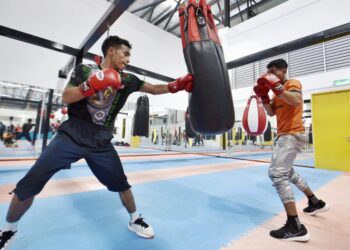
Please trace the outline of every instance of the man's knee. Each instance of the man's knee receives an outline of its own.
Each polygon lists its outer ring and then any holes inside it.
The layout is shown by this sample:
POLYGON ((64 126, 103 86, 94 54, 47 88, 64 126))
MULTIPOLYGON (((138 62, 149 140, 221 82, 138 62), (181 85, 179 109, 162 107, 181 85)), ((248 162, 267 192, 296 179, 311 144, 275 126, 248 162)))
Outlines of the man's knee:
POLYGON ((271 166, 268 171, 268 175, 270 179, 274 185, 278 185, 278 183, 285 182, 285 181, 289 182, 288 173, 289 172, 280 167, 277 167, 271 166))

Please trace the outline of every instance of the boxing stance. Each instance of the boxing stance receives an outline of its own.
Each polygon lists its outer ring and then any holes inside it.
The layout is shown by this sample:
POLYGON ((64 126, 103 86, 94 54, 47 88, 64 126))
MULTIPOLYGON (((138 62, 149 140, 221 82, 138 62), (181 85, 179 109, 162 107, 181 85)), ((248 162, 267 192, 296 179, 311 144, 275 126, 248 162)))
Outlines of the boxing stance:
POLYGON ((293 164, 298 152, 300 152, 306 141, 305 131, 302 120, 303 103, 301 83, 297 80, 292 79, 288 80, 286 76, 288 64, 282 59, 278 59, 269 63, 267 66, 268 71, 259 78, 253 90, 262 101, 267 114, 271 116, 276 115, 277 121, 277 140, 273 151, 271 164, 269 168, 269 176, 273 183, 285 208, 287 215, 287 224, 277 230, 271 230, 270 235, 275 238, 293 241, 307 241, 311 238, 305 226, 301 224, 297 213, 294 194, 290 184, 291 183, 295 184, 308 198, 308 206, 302 210, 309 215, 314 215, 320 212, 324 212, 329 209, 329 205, 316 197, 308 185, 294 169, 293 164), (274 94, 271 101, 268 93, 269 93, 270 89, 274 94))
POLYGON ((154 238, 154 232, 151 226, 138 214, 132 192, 118 155, 114 147, 111 143, 115 119, 118 113, 122 108, 130 94, 137 91, 153 94, 175 93, 182 90, 192 91, 192 75, 188 74, 168 84, 161 84, 153 85, 141 80, 133 74, 122 72, 129 63, 131 46, 128 41, 116 36, 110 36, 102 44, 104 59, 100 65, 92 65, 80 64, 74 70, 63 94, 63 102, 67 104, 69 118, 59 128, 56 136, 46 148, 29 171, 16 185, 7 215, 5 225, 0 234, 0 250, 5 249, 14 238, 17 233, 17 223, 32 204, 35 196, 43 189, 45 185, 54 174, 72 163, 84 158, 92 172, 103 185, 113 192, 118 192, 123 205, 130 214, 129 229, 144 238, 154 238))

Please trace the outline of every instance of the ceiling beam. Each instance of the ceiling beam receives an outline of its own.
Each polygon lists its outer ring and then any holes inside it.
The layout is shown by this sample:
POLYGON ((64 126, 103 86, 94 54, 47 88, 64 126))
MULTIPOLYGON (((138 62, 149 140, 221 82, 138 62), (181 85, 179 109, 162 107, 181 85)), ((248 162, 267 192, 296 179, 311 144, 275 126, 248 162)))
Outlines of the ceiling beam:
POLYGON ((250 11, 251 15, 253 12, 256 16, 257 12, 255 11, 259 10, 259 13, 261 13, 284 2, 288 1, 286 0, 261 0, 261 1, 253 5, 251 5, 249 9, 246 8, 240 11, 241 12, 234 15, 230 18, 230 23, 231 27, 238 24, 239 23, 244 21, 247 20, 243 18, 246 13, 248 18, 248 11, 250 11))
POLYGON ((158 3, 157 4, 151 7, 151 11, 148 18, 148 22, 151 22, 152 17, 155 9, 158 3))
POLYGON ((139 8, 132 11, 131 10, 131 14, 132 12, 133 14, 137 12, 145 9, 151 7, 155 6, 167 0, 159 0, 155 2, 147 5, 145 5, 139 8))
MULTIPOLYGON (((166 9, 168 10, 164 10, 162 14, 159 15, 161 16, 159 19, 159 16, 154 19, 155 21, 152 23, 157 26, 167 19, 168 17, 172 15, 173 12, 174 14, 174 9, 166 9), (165 15, 164 13, 165 11, 165 15)), ((176 12, 176 7, 175 10, 176 12)))
POLYGON ((236 4, 238 9, 239 16, 240 14, 241 22, 243 22, 244 21, 242 13, 240 7, 238 0, 236 0, 236 4))
MULTIPOLYGON (((224 20, 224 26, 226 27, 230 27, 230 0, 225 0, 224 3, 224 16, 223 14, 224 20)), ((221 8, 219 10, 222 14, 221 8)))
MULTIPOLYGON (((224 21, 224 15, 221 7, 220 0, 217 0, 216 3, 218 7, 219 11, 220 14, 221 12, 221 19, 223 23, 224 21)), ((225 0, 225 2, 228 1, 229 3, 229 0, 225 0)))
POLYGON ((173 16, 178 9, 178 8, 181 3, 181 1, 178 1, 177 4, 172 11, 172 12, 169 17, 164 27, 164 30, 166 30, 168 26, 168 25, 170 22, 173 16))
MULTIPOLYGON (((247 0, 239 0, 235 2, 236 3, 231 4, 229 8, 229 12, 230 12, 238 6, 246 1, 247 0)), ((176 28, 180 26, 180 24, 179 22, 175 24, 167 29, 166 30, 166 31, 171 32, 176 29, 176 28)), ((213 0, 207 3, 211 6, 216 3, 217 0, 213 0)), ((228 10, 226 7, 224 10, 225 14, 228 10)), ((218 14, 221 15, 223 14, 221 13, 216 13, 216 18, 218 14)), ((229 15, 231 14, 227 14, 227 17, 231 16, 229 15)), ((224 0, 226 1, 228 0, 224 0)))
POLYGON ((60 43, 49 40, 36 36, 23 32, 13 29, 0 25, 0 35, 16 40, 41 47, 56 51, 71 55, 77 55, 79 51, 79 50, 60 43))

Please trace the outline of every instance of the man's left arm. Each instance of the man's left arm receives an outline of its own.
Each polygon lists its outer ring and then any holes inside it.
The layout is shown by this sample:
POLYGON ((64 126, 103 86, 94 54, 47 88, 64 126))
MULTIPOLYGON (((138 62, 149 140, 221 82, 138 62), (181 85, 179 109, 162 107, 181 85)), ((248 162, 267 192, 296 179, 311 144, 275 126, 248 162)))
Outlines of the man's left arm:
POLYGON ((139 91, 156 95, 168 93, 175 93, 182 90, 186 90, 188 92, 192 92, 193 82, 193 76, 190 74, 185 75, 185 76, 178 78, 174 81, 167 84, 151 84, 146 82, 140 87, 139 91))
POLYGON ((293 80, 289 80, 288 85, 280 94, 279 97, 288 104, 295 107, 303 103, 302 91, 302 87, 301 83, 297 80, 291 79, 293 80))
POLYGON ((304 102, 303 101, 302 94, 300 90, 284 90, 278 97, 280 98, 288 104, 292 106, 297 106, 304 102))

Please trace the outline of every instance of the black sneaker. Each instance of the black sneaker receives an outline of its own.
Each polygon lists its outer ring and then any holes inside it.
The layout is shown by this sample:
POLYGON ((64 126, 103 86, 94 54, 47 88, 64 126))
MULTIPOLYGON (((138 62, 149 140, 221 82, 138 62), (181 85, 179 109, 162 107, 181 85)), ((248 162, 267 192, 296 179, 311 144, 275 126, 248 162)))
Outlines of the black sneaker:
POLYGON ((8 249, 8 248, 13 241, 17 232, 18 231, 12 232, 14 231, 0 231, 0 250, 3 250, 8 249))
POLYGON ((296 241, 305 242, 309 241, 310 237, 310 235, 307 231, 304 225, 301 225, 300 229, 296 229, 288 223, 279 229, 270 231, 270 236, 274 237, 275 238, 287 241, 296 241))
POLYGON ((330 208, 330 206, 323 201, 321 200, 319 200, 319 202, 317 206, 314 206, 309 200, 307 207, 303 209, 303 212, 308 215, 316 215, 317 213, 324 212, 328 211, 330 208))
POLYGON ((129 230, 133 231, 134 232, 139 236, 144 238, 148 238, 149 239, 154 238, 154 233, 153 228, 141 217, 141 213, 140 215, 134 222, 130 221, 128 226, 129 230))

